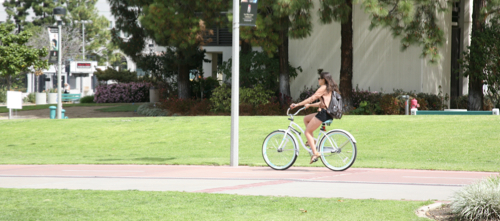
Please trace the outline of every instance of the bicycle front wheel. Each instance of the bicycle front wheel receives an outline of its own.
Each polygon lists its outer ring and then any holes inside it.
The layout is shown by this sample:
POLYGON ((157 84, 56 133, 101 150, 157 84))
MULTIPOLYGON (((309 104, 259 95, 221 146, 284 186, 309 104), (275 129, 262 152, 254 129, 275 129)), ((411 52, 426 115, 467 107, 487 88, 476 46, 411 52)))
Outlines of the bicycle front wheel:
POLYGON ((320 143, 319 150, 321 154, 321 159, 324 165, 328 168, 334 171, 342 171, 348 169, 354 162, 356 158, 357 152, 356 143, 352 140, 350 136, 345 133, 341 131, 336 131, 334 130, 329 132, 321 139, 320 143))
POLYGON ((296 141, 294 137, 289 133, 285 135, 285 131, 278 130, 269 134, 265 139, 263 143, 262 149, 262 153, 264 160, 268 166, 276 170, 283 170, 287 169, 293 165, 297 158, 297 154, 298 154, 296 141))

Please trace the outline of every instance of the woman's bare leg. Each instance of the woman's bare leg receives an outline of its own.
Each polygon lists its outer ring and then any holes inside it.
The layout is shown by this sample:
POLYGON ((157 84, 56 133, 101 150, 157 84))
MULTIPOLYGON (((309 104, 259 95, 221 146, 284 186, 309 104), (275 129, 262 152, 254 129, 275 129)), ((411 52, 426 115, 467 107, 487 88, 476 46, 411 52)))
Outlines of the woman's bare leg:
POLYGON ((314 118, 317 113, 311 113, 313 114, 306 115, 303 120, 304 120, 305 127, 307 128, 308 125, 310 121, 314 118))
POLYGON ((305 133, 305 135, 308 141, 310 146, 313 153, 313 155, 318 155, 318 154, 314 140, 313 133, 322 123, 320 120, 315 117, 313 117, 309 122, 307 125, 305 133))

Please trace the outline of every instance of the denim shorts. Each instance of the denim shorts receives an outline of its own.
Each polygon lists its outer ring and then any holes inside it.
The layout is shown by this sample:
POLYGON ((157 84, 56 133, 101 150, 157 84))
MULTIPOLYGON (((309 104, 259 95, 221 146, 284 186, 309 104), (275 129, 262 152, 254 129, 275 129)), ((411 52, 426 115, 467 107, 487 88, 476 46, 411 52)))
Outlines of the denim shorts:
POLYGON ((323 109, 322 111, 321 109, 321 111, 317 113, 315 117, 321 121, 324 122, 328 120, 333 120, 333 116, 332 118, 326 111, 326 110, 323 109))

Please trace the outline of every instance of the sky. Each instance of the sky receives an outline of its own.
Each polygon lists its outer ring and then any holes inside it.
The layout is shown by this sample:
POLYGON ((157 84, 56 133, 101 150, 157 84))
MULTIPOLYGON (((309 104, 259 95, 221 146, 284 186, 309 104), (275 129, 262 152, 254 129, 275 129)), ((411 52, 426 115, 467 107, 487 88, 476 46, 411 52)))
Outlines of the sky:
MULTIPOLYGON (((114 22, 114 19, 111 14, 109 5, 108 4, 107 0, 99 0, 96 5, 96 7, 100 15, 104 15, 107 19, 114 22)), ((0 0, 0 21, 5 22, 7 18, 7 14, 3 5, 3 2, 6 0, 0 0)), ((29 16, 28 19, 29 21, 29 16)))

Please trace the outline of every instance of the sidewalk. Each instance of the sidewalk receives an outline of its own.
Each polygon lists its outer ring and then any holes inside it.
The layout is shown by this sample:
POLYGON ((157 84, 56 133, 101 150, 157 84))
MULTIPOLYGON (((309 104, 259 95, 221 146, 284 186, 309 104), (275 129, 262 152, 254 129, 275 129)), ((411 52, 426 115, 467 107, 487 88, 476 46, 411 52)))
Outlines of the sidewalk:
POLYGON ((285 196, 308 197, 339 197, 361 199, 428 200, 436 200, 449 201, 455 191, 466 185, 485 177, 500 174, 492 172, 473 172, 385 169, 372 169, 352 168, 342 172, 334 172, 322 167, 313 168, 293 167, 284 171, 277 171, 267 167, 260 167, 198 166, 143 165, 0 165, 0 188, 24 188, 119 190, 166 191, 177 191, 234 194, 245 195, 285 196))

